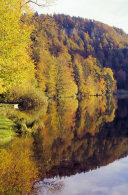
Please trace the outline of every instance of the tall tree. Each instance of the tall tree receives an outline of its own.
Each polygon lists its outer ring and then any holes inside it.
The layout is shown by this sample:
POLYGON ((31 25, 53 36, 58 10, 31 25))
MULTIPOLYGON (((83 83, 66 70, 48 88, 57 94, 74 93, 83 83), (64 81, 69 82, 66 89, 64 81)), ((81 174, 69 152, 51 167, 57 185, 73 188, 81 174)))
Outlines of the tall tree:
POLYGON ((24 84, 26 85, 26 82, 31 82, 34 78, 35 69, 34 71, 34 65, 29 55, 30 53, 30 36, 32 28, 31 26, 21 21, 21 18, 22 14, 28 10, 28 6, 26 4, 23 8, 21 5, 23 2, 23 0, 1 0, 0 3, 0 73, 1 85, 5 91, 10 90, 14 87, 17 86, 24 84))

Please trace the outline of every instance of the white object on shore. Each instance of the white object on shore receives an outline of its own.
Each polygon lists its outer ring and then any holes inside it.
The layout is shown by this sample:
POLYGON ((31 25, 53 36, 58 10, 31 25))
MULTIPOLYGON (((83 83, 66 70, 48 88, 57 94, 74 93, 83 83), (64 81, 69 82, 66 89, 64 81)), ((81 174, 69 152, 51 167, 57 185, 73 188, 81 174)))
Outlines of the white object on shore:
POLYGON ((14 104, 14 108, 17 109, 18 109, 18 104, 14 104))

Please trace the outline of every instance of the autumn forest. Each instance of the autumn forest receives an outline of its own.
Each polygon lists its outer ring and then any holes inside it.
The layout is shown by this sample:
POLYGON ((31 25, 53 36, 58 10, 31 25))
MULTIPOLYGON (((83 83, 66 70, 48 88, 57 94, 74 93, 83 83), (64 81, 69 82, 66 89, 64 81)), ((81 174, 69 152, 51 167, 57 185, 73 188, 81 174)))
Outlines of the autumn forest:
MULTIPOLYGON (((93 20, 61 14, 45 15, 47 14, 39 14, 30 8, 32 4, 41 7, 37 2, 44 2, 43 7, 50 5, 54 0, 0 0, 0 194, 48 194, 41 191, 46 189, 50 190, 50 195, 57 194, 64 189, 62 180, 65 181, 65 175, 71 179, 74 175, 86 173, 90 171, 109 164, 128 155, 128 101, 118 94, 124 91, 128 96, 128 35, 121 29, 93 20), (57 182, 52 180, 57 178, 57 182)), ((77 187, 81 190, 79 186, 81 182, 77 180, 77 187)), ((100 174, 96 174, 99 175, 93 178, 97 180, 100 174)), ((116 181, 116 176, 110 178, 116 181)), ((90 186, 84 184, 84 188, 90 186)), ((90 185, 92 190, 94 185, 90 185)))
POLYGON ((108 96, 116 92, 118 86, 126 87, 127 73, 127 48, 128 40, 127 36, 123 31, 95 21, 79 18, 62 15, 55 15, 51 16, 47 15, 38 15, 38 13, 34 13, 29 9, 29 5, 24 0, 4 0, 0 1, 0 55, 0 65, 1 69, 0 76, 0 99, 4 102, 17 102, 22 107, 26 107, 29 101, 29 107, 36 106, 42 102, 46 103, 48 98, 61 99, 59 98, 68 97, 80 98, 90 95, 102 96, 106 95, 108 96))

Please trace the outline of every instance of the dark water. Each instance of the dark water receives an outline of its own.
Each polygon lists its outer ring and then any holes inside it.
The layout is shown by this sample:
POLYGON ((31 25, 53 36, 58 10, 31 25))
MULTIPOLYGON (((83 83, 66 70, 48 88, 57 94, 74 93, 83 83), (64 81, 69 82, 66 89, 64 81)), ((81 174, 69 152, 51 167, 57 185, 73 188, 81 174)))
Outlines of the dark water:
POLYGON ((4 194, 28 194, 51 195, 118 195, 124 195, 128 194, 128 119, 128 99, 124 99, 110 98, 111 99, 93 97, 89 97, 79 102, 74 99, 66 99, 59 101, 61 102, 50 101, 47 107, 40 110, 27 113, 11 108, 1 108, 1 113, 0 128, 2 126, 3 120, 6 120, 6 125, 5 122, 3 128, 9 124, 10 124, 7 118, 15 123, 14 128, 21 136, 13 135, 11 141, 6 139, 6 142, 2 142, 0 137, 0 143, 1 147, 0 152, 0 192, 4 194), (5 118, 3 119, 3 114, 5 118))

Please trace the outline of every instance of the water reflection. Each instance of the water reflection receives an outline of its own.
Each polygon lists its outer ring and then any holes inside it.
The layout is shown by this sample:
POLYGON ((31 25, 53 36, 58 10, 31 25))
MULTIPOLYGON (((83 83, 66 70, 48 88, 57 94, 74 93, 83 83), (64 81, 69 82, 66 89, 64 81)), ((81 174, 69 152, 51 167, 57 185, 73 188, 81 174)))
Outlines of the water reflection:
POLYGON ((2 148, 0 151, 0 192, 4 194, 26 194, 30 192, 32 187, 37 179, 38 177, 38 170, 31 158, 33 157, 31 148, 33 140, 31 139, 33 138, 16 138, 11 145, 11 146, 5 149, 2 148))
POLYGON ((59 182, 61 181, 63 183, 63 187, 61 191, 54 193, 49 189, 47 187, 43 186, 43 182, 41 183, 40 181, 40 192, 37 193, 40 195, 67 195, 127 195, 128 183, 128 175, 126 170, 128 169, 128 159, 125 158, 117 161, 113 163, 99 169, 85 173, 77 174, 70 177, 63 177, 60 179, 57 176, 53 179, 44 179, 48 182, 59 182))
MULTIPOLYGON (((83 193, 78 193, 81 184, 79 180, 81 176, 81 183, 83 176, 90 174, 90 172, 85 174, 84 173, 102 166, 104 166, 116 160, 126 156, 128 153, 128 127, 127 120, 128 100, 118 100, 118 110, 117 107, 117 100, 112 97, 108 99, 105 97, 96 97, 92 96, 82 100, 79 102, 75 99, 63 99, 59 102, 49 101, 48 107, 32 113, 21 112, 17 110, 15 111, 9 108, 3 114, 15 123, 15 126, 21 134, 27 134, 27 138, 22 137, 14 139, 10 144, 10 145, 0 150, 0 191, 5 193, 9 192, 13 194, 17 193, 30 194, 62 194, 67 194, 65 190, 65 185, 70 186, 78 192, 76 194, 81 194, 83 193), (77 189, 72 186, 74 176, 77 182, 77 189), (65 179, 64 179, 65 176, 71 176, 65 179), (81 172, 80 176, 76 175, 81 172)), ((84 194, 88 194, 89 189, 85 189, 84 194)), ((73 194, 71 190, 69 194, 73 194)))
MULTIPOLYGON (((120 140, 113 138, 109 139, 105 132, 105 137, 102 136, 106 130, 101 131, 106 122, 113 120, 115 116, 116 100, 112 99, 108 101, 106 99, 91 97, 80 102, 79 101, 78 107, 73 106, 74 110, 76 107, 76 110, 69 112, 69 106, 67 106, 67 111, 62 101, 60 104, 61 109, 55 109, 55 102, 51 102, 49 106, 50 114, 47 119, 44 123, 44 128, 39 133, 35 135, 34 140, 34 149, 37 161, 37 163, 40 167, 41 178, 48 177, 52 177, 57 175, 62 176, 68 176, 85 171, 90 171, 88 170, 93 169, 112 161, 117 158, 112 154, 109 158, 108 152, 111 147, 113 149, 110 151, 115 153, 115 149, 119 150, 118 149, 120 140)), ((71 103, 76 105, 76 99, 71 103)), ((67 103, 71 106, 69 99, 67 103)))

